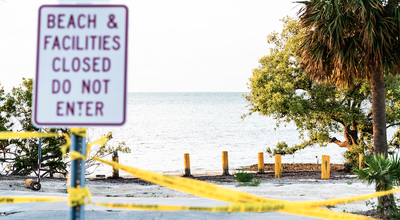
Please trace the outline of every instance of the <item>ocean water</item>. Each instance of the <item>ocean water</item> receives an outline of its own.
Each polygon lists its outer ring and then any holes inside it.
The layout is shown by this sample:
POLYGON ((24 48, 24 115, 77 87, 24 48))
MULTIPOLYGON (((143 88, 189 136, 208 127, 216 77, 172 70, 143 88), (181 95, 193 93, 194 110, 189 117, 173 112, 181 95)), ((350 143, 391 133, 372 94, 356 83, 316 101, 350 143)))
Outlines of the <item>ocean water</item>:
MULTIPOLYGON (((174 174, 184 173, 184 153, 190 153, 191 173, 222 172, 222 151, 228 151, 229 168, 233 170, 252 165, 257 163, 258 152, 265 152, 268 146, 273 147, 279 142, 285 141, 290 145, 301 143, 298 132, 293 124, 282 125, 275 130, 275 119, 255 114, 242 120, 241 115, 247 113, 246 102, 241 93, 128 93, 127 122, 123 127, 93 127, 88 129, 88 137, 94 140, 109 131, 113 131, 113 139, 110 144, 115 145, 120 141, 125 141, 132 151, 130 154, 119 153, 119 162, 126 165, 167 174, 174 174)), ((330 143, 327 147, 310 147, 292 155, 282 157, 282 163, 315 163, 320 162, 321 155, 330 155, 332 163, 344 163, 342 154, 346 149, 330 143)), ((94 174, 102 174, 111 175, 111 167, 103 166, 97 169, 94 174)), ((264 153, 264 162, 273 163, 274 159, 264 153)), ((339 140, 344 138, 339 134, 335 135, 339 140)))

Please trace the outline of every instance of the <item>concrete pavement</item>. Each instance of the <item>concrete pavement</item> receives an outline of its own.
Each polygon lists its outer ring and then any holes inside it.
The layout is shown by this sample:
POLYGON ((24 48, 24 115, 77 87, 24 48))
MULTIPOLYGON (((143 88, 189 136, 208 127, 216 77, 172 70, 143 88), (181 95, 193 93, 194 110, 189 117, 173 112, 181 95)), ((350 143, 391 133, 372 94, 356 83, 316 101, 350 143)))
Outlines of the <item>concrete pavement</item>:
MULTIPOLYGON (((204 220, 214 219, 221 220, 244 220, 273 219, 282 220, 286 219, 301 220, 310 220, 315 218, 284 214, 279 212, 257 213, 225 213, 182 211, 159 212, 141 211, 118 209, 104 207, 92 205, 85 205, 85 219, 91 220, 120 219, 135 219, 152 220, 150 219, 177 220, 197 219, 204 220)), ((69 214, 67 202, 47 202, 43 203, 26 203, 4 204, 0 205, 0 220, 12 219, 19 220, 28 219, 55 220, 68 219, 69 214)), ((182 205, 189 206, 218 206, 227 205, 228 203, 202 198, 145 198, 123 197, 92 197, 92 202, 108 202, 123 203, 146 204, 182 205)), ((0 196, 67 196, 67 194, 12 191, 0 190, 0 196)))

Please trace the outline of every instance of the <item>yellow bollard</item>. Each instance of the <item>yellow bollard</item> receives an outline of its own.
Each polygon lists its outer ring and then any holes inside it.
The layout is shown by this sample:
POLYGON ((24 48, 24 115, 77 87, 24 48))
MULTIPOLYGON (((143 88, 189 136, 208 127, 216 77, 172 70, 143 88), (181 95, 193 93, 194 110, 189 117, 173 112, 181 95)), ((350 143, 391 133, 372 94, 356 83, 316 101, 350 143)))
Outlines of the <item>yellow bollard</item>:
POLYGON ((223 171, 223 175, 229 175, 228 160, 228 152, 226 151, 222 151, 222 163, 223 171))
MULTIPOLYGON (((113 169, 112 178, 114 179, 118 179, 119 177, 119 169, 113 169)), ((119 161, 119 159, 117 151, 115 151, 112 157, 112 161, 118 163, 119 161)))
POLYGON ((322 155, 321 171, 322 171, 321 175, 321 179, 329 179, 330 177, 330 156, 326 155, 322 155))
POLYGON ((259 152, 258 155, 258 173, 261 174, 265 173, 264 170, 264 159, 263 152, 259 152))
POLYGON ((67 177, 67 188, 70 188, 71 184, 70 180, 71 176, 70 172, 68 172, 67 177))
POLYGON ((276 154, 275 157, 275 178, 281 178, 282 176, 282 169, 281 160, 281 156, 280 154, 276 154))
POLYGON ((184 155, 184 159, 185 173, 183 176, 186 177, 191 177, 192 175, 190 173, 190 160, 189 153, 185 153, 184 155))
POLYGON ((363 167, 363 154, 360 154, 359 157, 359 169, 362 169, 363 167))

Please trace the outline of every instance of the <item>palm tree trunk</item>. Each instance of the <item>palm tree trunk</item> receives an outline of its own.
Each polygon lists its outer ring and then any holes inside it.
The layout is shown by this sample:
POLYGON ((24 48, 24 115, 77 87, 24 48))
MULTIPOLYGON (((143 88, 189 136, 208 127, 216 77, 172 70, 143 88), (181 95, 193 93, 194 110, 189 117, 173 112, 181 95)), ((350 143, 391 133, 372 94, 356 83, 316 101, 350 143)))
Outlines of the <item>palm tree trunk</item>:
POLYGON ((383 154, 387 156, 387 147, 386 124, 385 93, 385 85, 383 73, 381 69, 376 65, 371 73, 371 80, 370 78, 372 101, 372 111, 373 123, 374 149, 375 153, 379 154, 383 154))
MULTIPOLYGON (((381 217, 392 219, 395 213, 395 208, 394 208, 396 205, 393 194, 389 194, 391 195, 381 196, 383 197, 378 197, 378 205, 377 209, 380 215, 382 215, 381 217)), ((376 182, 376 191, 383 191, 391 189, 381 183, 376 182)))

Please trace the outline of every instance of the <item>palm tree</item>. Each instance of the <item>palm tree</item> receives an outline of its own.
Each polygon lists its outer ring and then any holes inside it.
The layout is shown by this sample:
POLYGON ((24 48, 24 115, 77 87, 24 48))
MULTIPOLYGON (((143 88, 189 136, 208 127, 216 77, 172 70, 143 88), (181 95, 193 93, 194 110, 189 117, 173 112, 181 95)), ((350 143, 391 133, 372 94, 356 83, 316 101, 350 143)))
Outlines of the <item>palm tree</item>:
POLYGON ((357 86, 361 79, 368 79, 371 87, 371 94, 374 144, 374 152, 387 155, 386 119, 385 100, 385 89, 384 74, 397 74, 400 66, 400 45, 399 38, 400 28, 399 24, 400 18, 400 12, 398 1, 392 0, 387 1, 371 0, 311 0, 297 2, 303 5, 299 12, 300 22, 306 33, 299 48, 302 58, 302 66, 309 74, 312 80, 319 82, 329 81, 341 86, 347 86, 351 88, 357 86))
MULTIPOLYGON (((358 176, 358 178, 363 180, 363 182, 367 181, 368 185, 375 183, 376 191, 392 190, 396 186, 400 186, 400 159, 397 155, 387 158, 382 154, 376 154, 374 155, 366 156, 365 158, 366 168, 356 169, 352 172, 358 176)), ((392 193, 391 195, 385 196, 379 199, 378 211, 382 214, 393 217, 393 216, 398 209, 394 204, 394 197, 392 193)))

